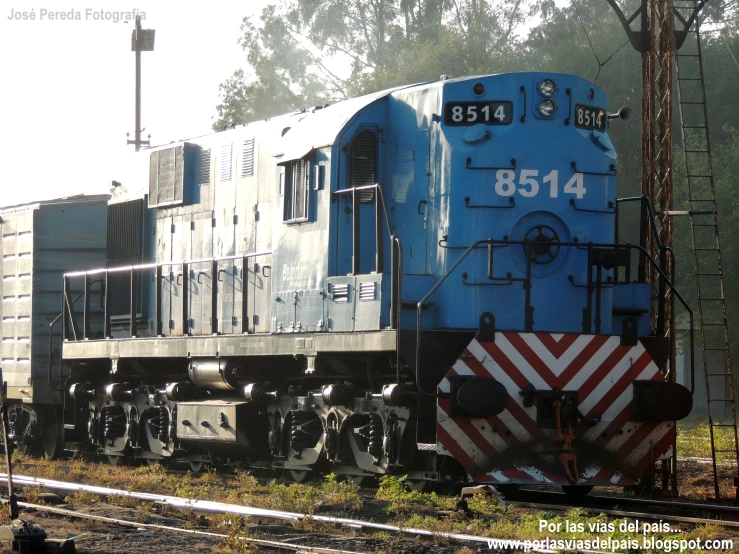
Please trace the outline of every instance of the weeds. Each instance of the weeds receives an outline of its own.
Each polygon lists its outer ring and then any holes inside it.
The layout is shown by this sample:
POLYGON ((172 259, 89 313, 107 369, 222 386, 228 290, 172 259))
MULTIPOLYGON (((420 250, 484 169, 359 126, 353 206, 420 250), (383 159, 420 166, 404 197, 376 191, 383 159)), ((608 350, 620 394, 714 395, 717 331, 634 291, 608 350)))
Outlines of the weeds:
POLYGON ((288 485, 276 482, 272 482, 268 499, 271 508, 284 511, 297 512, 308 514, 313 513, 318 493, 318 489, 314 486, 299 484, 288 485))
POLYGON ((320 488, 320 493, 323 500, 327 505, 332 506, 343 505, 352 511, 356 511, 360 509, 362 505, 362 500, 359 494, 359 486, 351 483, 339 480, 338 476, 334 473, 330 473, 325 478, 320 488))
POLYGON ((153 504, 149 502, 140 502, 136 510, 136 514, 135 519, 137 523, 146 523, 149 518, 153 508, 153 504))
POLYGON ((425 507, 449 509, 453 509, 455 504, 454 499, 440 497, 433 493, 426 493, 409 490, 406 476, 400 477, 387 475, 380 478, 380 485, 377 491, 376 497, 381 500, 385 500, 389 502, 386 510, 391 513, 408 512, 420 507, 425 507))
MULTIPOLYGON (((678 428, 677 441, 677 451, 681 457, 687 457, 710 458, 712 455, 711 450, 710 427, 706 424, 691 428, 678 428)), ((721 452, 717 453, 717 461, 724 463, 736 463, 735 456, 731 453, 734 449, 734 443, 733 428, 725 427, 716 427, 714 430, 714 442, 716 450, 728 450, 731 452, 721 452)))
POLYGON ((73 505, 81 505, 97 503, 101 500, 99 495, 84 491, 76 491, 74 494, 65 498, 65 503, 73 505))

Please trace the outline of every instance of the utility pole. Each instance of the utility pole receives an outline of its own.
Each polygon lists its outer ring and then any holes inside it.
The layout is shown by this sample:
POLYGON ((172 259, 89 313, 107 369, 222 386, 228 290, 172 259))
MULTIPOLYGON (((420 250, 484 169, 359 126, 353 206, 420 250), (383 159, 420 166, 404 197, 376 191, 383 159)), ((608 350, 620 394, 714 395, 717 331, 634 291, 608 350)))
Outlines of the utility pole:
POLYGON ((141 127, 141 51, 154 51, 154 44, 155 30, 141 29, 141 16, 137 15, 135 21, 135 28, 132 34, 132 49, 135 53, 135 125, 134 140, 127 140, 127 144, 133 144, 137 153, 142 145, 149 146, 150 140, 141 141, 141 133, 143 130, 141 127))
MULTIPOLYGON (((673 69, 676 52, 681 47, 706 0, 696 0, 687 16, 673 6, 673 0, 641 0, 639 7, 628 19, 615 0, 607 0, 619 19, 633 48, 642 55, 642 195, 647 202, 642 201, 640 241, 652 258, 658 261, 660 271, 673 283, 675 278, 672 248, 674 244, 673 197, 673 69), (647 203, 651 204, 657 229, 653 228, 647 203)), ((674 299, 664 280, 649 263, 639 262, 639 279, 657 285, 658 294, 652 310, 656 335, 669 362, 669 379, 674 381, 676 376, 676 356, 674 299)), ((662 488, 677 491, 677 461, 673 454, 671 464, 662 464, 663 476, 662 488)))

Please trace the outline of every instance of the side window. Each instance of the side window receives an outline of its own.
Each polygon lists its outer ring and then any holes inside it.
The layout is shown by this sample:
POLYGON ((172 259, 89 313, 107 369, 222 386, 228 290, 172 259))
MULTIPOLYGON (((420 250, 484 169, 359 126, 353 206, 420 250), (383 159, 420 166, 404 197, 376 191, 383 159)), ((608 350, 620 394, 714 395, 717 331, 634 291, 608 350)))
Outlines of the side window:
MULTIPOLYGON (((374 126, 370 129, 360 129, 355 135, 350 143, 348 155, 348 189, 365 185, 372 185, 378 183, 378 129, 374 126)), ((374 198, 374 190, 360 192, 360 201, 364 203, 372 202, 374 198)))
POLYGON ((281 175, 281 191, 283 195, 283 222, 307 221, 308 217, 308 209, 310 177, 310 161, 303 159, 286 164, 284 175, 281 175))

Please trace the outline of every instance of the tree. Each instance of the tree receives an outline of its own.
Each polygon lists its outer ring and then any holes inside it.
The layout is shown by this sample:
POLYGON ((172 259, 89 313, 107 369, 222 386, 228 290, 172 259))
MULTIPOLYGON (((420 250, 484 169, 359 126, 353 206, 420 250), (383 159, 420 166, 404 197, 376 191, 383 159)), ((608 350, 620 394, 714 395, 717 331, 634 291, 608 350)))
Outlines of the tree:
POLYGON ((217 108, 218 118, 213 126, 217 129, 311 105, 317 105, 398 85, 439 79, 440 74, 461 75, 502 71, 514 68, 516 48, 520 42, 515 33, 531 15, 552 8, 551 0, 286 0, 280 4, 267 6, 259 17, 248 17, 243 20, 241 43, 253 72, 250 76, 239 70, 220 86, 222 102, 217 108))

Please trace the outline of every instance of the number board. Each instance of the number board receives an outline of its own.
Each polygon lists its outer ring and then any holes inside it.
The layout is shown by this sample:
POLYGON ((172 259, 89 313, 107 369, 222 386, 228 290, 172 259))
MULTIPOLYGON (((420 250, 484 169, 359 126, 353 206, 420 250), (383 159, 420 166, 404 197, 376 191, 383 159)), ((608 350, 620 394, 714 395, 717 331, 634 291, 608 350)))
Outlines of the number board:
POLYGON ((593 130, 605 131, 607 117, 604 109, 578 104, 575 105, 575 126, 581 128, 593 130))
POLYGON ((450 102, 446 103, 444 111, 444 121, 446 125, 456 126, 469 125, 474 125, 480 123, 491 125, 506 125, 511 124, 513 117, 513 103, 508 101, 475 101, 471 102, 450 102))

